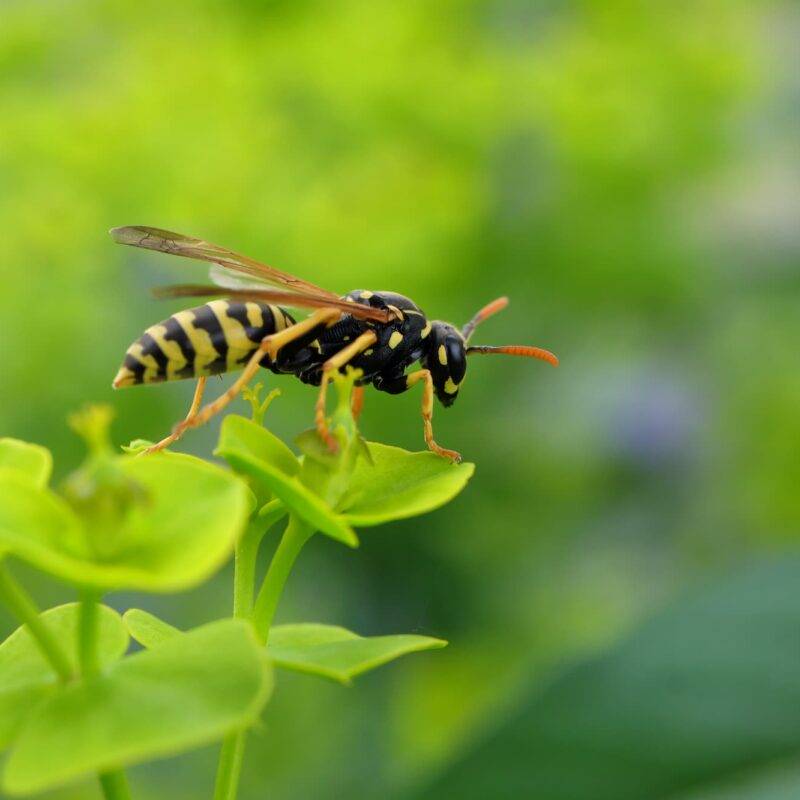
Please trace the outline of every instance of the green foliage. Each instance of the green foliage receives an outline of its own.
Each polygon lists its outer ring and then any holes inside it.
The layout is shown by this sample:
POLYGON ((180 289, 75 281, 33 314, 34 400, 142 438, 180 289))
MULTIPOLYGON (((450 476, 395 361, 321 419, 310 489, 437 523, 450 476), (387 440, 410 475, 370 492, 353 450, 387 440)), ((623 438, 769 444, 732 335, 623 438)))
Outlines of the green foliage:
POLYGON ((362 637, 342 627, 315 623, 276 625, 270 632, 268 653, 277 666, 296 671, 326 677, 347 685, 357 676, 410 653, 445 647, 448 643, 443 640, 421 635, 397 635, 362 637))
POLYGON ((21 476, 28 477, 34 486, 42 488, 48 484, 52 470, 52 456, 48 450, 40 446, 9 438, 0 438, 0 472, 9 469, 21 476))
MULTIPOLYGON (((445 647, 448 642, 428 636, 406 635, 363 637, 342 627, 315 623, 275 625, 270 631, 267 653, 277 667, 328 678, 347 685, 357 676, 410 653, 445 647)), ((124 616, 124 621, 131 636, 145 647, 154 648, 182 633, 176 628, 141 609, 129 609, 124 616)))
MULTIPOLYGON (((46 660, 26 626, 21 626, 0 645, 0 749, 7 747, 18 731, 21 724, 42 699, 55 690, 58 677, 51 664, 46 660)), ((100 606, 97 640, 97 653, 100 666, 104 667, 123 656, 128 647, 128 633, 119 614, 108 606, 100 606)), ((71 603, 47 610, 40 615, 42 621, 62 645, 74 672, 78 672, 77 634, 78 626, 78 603, 71 603)))
POLYGON ((103 443, 105 426, 99 434, 89 428, 95 446, 85 465, 66 479, 62 495, 43 486, 31 485, 26 473, 18 469, 0 471, 0 546, 42 570, 76 585, 89 585, 103 590, 134 588, 150 591, 179 591, 203 581, 226 560, 246 521, 250 505, 246 488, 229 474, 194 457, 176 454, 161 454, 147 458, 109 455, 103 443), (176 498, 191 498, 192 502, 176 503, 176 498))
POLYGON ((253 723, 270 694, 272 682, 268 665, 256 642, 250 627, 242 621, 229 620, 208 624, 151 651, 141 652, 110 665, 102 674, 63 687, 51 693, 33 712, 15 743, 7 764, 3 783, 6 790, 15 794, 39 791, 56 786, 88 772, 112 769, 167 755, 216 740, 229 731, 253 723))
POLYGON ((114 455, 109 442, 110 411, 93 406, 73 417, 72 424, 88 443, 86 463, 66 478, 59 493, 46 487, 49 453, 20 442, 0 444, 0 542, 9 553, 78 587, 82 602, 40 613, 3 566, 0 594, 25 624, 0 646, 0 745, 11 748, 1 783, 10 794, 26 794, 55 788, 81 776, 97 772, 107 798, 121 798, 127 791, 123 768, 223 739, 217 783, 217 800, 235 798, 245 734, 256 722, 272 688, 271 664, 348 683, 353 677, 409 653, 445 646, 445 641, 416 635, 361 637, 341 627, 312 624, 282 625, 269 632, 281 592, 300 550, 317 530, 352 546, 359 542, 340 509, 359 509, 354 518, 371 525, 441 506, 464 487, 473 467, 452 465, 433 456, 364 444, 349 410, 354 375, 335 381, 340 397, 331 422, 340 446, 334 454, 302 436, 300 458, 260 424, 272 396, 262 403, 257 388, 249 393, 254 420, 233 416, 224 420, 217 450, 234 471, 230 473, 190 456, 171 453, 114 455), (101 591, 124 588, 174 592, 197 584, 219 567, 235 547, 234 618, 208 624, 184 633, 142 610, 130 609, 124 616, 96 602, 101 591), (263 534, 287 515, 289 522, 256 597, 256 563, 263 534), (124 657, 130 634, 148 650, 124 657))

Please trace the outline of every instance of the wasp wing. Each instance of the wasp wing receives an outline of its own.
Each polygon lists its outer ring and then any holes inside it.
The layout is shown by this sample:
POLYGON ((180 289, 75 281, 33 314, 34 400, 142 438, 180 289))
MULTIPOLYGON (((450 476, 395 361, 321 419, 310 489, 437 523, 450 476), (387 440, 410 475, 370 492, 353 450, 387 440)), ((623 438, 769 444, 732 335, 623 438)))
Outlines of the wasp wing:
POLYGON ((127 226, 111 229, 109 233, 117 243, 133 246, 202 261, 216 265, 211 274, 211 279, 223 285, 231 285, 237 281, 242 284, 241 275, 259 283, 288 289, 293 292, 331 300, 338 299, 337 295, 311 283, 247 257, 206 241, 181 234, 147 226, 127 226))
POLYGON ((391 312, 344 300, 335 297, 331 299, 291 292, 254 288, 232 289, 219 286, 189 284, 158 287, 153 290, 153 294, 160 299, 191 297, 221 297, 268 302, 298 308, 332 308, 360 319, 385 323, 392 319, 391 312))

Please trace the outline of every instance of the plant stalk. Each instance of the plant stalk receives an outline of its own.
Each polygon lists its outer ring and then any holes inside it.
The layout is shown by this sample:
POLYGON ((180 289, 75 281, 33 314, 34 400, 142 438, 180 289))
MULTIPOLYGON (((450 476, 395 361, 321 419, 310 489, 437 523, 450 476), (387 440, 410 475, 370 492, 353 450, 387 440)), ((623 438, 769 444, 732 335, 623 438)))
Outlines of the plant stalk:
POLYGON ((98 596, 94 591, 86 589, 81 592, 79 612, 78 639, 78 653, 82 677, 90 677, 97 674, 99 670, 98 645, 98 635, 99 609, 98 596))
POLYGON ((313 528, 294 515, 292 515, 278 547, 274 555, 257 598, 253 613, 253 622, 259 641, 266 645, 277 606, 288 576, 303 546, 314 532, 313 528))
MULTIPOLYGON (((245 533, 236 548, 234 584, 234 617, 252 620, 259 640, 265 644, 279 599, 289 573, 303 545, 314 532, 311 528, 292 515, 271 562, 254 608, 253 604, 255 571, 259 547, 264 534, 286 514, 286 509, 277 501, 272 501, 245 533)), ((221 747, 215 787, 214 800, 233 800, 237 797, 246 741, 247 731, 241 730, 226 736, 221 747)))
POLYGON ((0 563, 0 597, 12 612, 27 628, 43 655, 52 667, 61 681, 65 682, 71 679, 73 671, 68 658, 58 641, 50 630, 42 621, 39 615, 39 610, 32 599, 10 573, 5 564, 0 563))
POLYGON ((131 796, 125 772, 120 770, 100 774, 99 779, 105 800, 131 800, 131 796))

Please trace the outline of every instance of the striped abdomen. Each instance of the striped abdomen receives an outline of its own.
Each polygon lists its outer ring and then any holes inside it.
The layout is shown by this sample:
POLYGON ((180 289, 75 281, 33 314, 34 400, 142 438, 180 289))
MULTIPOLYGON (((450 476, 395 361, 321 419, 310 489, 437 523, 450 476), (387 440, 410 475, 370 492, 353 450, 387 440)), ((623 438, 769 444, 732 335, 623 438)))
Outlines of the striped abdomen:
POLYGON ((160 323, 148 328, 142 336, 128 348, 124 361, 113 383, 115 388, 141 384, 212 375, 242 368, 263 338, 294 324, 293 318, 277 306, 264 303, 216 300, 201 306, 179 312, 160 323))

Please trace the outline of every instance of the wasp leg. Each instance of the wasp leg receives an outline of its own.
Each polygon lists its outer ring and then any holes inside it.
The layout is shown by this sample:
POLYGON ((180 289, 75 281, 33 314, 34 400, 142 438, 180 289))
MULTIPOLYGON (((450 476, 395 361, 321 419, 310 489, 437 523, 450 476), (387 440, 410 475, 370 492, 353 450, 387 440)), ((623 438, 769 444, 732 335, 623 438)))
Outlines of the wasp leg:
POLYGON ((319 393, 315 408, 315 425, 320 436, 326 443, 331 451, 335 451, 338 444, 336 439, 331 435, 327 425, 326 416, 326 404, 327 388, 332 372, 344 366, 356 356, 367 349, 377 341, 377 337, 374 331, 369 330, 357 337, 354 341, 324 362, 323 366, 319 393))
POLYGON ((362 412, 364 403, 364 386, 354 386, 351 402, 351 411, 355 420, 358 421, 362 412))
POLYGON ((335 309, 325 308, 317 311, 304 320, 282 331, 265 337, 251 357, 241 374, 228 390, 193 416, 178 424, 173 434, 181 435, 189 428, 200 427, 225 408, 255 375, 260 367, 262 359, 267 354, 274 362, 280 349, 320 325, 331 323, 341 317, 341 312, 335 309))
POLYGON ((422 369, 411 374, 406 377, 406 388, 410 388, 420 381, 424 381, 422 404, 422 413, 424 428, 424 436, 428 449, 440 456, 448 458, 457 463, 461 462, 461 456, 458 452, 444 448, 438 445, 433 437, 432 421, 434 390, 430 370, 422 369))
MULTIPOLYGON (((197 413, 201 403, 206 384, 207 378, 205 376, 198 378, 193 398, 190 408, 185 418, 185 422, 191 420, 197 413)), ((181 433, 174 432, 169 435, 150 447, 143 451, 140 455, 147 455, 164 449, 181 438, 181 433)))

